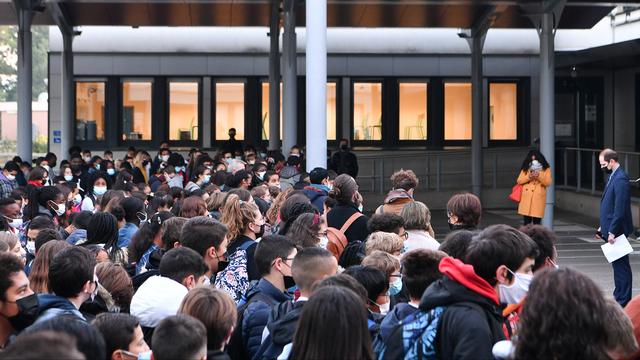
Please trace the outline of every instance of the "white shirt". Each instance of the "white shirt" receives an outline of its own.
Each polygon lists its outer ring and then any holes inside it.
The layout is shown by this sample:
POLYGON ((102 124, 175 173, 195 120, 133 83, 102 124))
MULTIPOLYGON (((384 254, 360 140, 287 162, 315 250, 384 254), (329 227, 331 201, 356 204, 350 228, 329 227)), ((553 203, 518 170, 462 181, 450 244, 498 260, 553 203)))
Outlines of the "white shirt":
POLYGON ((136 316, 140 321, 141 326, 156 328, 159 322, 169 316, 176 315, 181 303, 183 299, 188 293, 188 289, 180 283, 168 278, 160 276, 153 276, 146 280, 134 295, 131 301, 130 310, 131 315, 136 316))
POLYGON ((430 236, 429 232, 418 230, 407 230, 408 236, 407 240, 404 242, 406 250, 409 251, 422 248, 436 251, 439 249, 440 243, 430 236))

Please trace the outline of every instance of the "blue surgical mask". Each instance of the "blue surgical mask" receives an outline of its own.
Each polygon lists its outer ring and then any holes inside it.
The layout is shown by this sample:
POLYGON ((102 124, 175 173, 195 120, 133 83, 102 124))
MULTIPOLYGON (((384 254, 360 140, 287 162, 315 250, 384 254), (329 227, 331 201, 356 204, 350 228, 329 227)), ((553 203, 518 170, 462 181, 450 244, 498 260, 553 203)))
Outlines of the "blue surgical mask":
POLYGON ((69 182, 73 180, 73 175, 65 175, 64 177, 65 181, 69 182))
POLYGON ((110 168, 106 170, 107 174, 110 176, 116 175, 114 174, 116 173, 114 168, 110 168))
POLYGON ((212 175, 205 175, 203 181, 206 184, 210 182, 211 176, 212 175))
POLYGON ((394 296, 400 293, 402 289, 403 285, 402 279, 401 277, 397 277, 395 281, 389 284, 389 294, 392 296, 394 296))
POLYGON ((93 191, 94 195, 98 196, 102 195, 107 192, 107 187, 105 186, 94 186, 94 187, 93 191))

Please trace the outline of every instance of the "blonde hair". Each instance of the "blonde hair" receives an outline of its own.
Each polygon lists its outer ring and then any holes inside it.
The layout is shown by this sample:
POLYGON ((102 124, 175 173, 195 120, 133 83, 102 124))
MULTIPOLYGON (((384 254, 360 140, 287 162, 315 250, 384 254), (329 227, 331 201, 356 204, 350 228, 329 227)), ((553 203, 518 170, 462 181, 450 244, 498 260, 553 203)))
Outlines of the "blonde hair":
POLYGON ((379 250, 391 254, 393 254, 397 252, 401 252, 403 248, 403 241, 398 234, 379 231, 371 234, 370 235, 365 244, 365 255, 368 256, 372 254, 375 250, 379 250))
POLYGON ((215 193, 211 193, 209 198, 208 198, 206 202, 208 211, 218 211, 224 206, 228 193, 224 192, 213 192, 215 193))
POLYGON ((293 192, 293 188, 287 188, 279 193, 277 197, 273 201, 271 207, 267 211, 266 215, 267 219, 272 226, 277 222, 281 207, 284 202, 289 196, 293 192))
POLYGON ((394 272, 400 271, 400 262, 397 258, 387 252, 376 250, 369 255, 364 258, 361 265, 373 267, 382 271, 388 279, 394 272))
POLYGON ((413 201, 404 205, 399 214, 404 219, 404 226, 405 230, 420 230, 427 231, 432 237, 434 236, 432 227, 430 223, 431 219, 431 214, 429 208, 424 203, 417 201, 413 201))
POLYGON ((221 217, 220 221, 229 228, 228 237, 230 242, 234 241, 238 236, 242 234, 247 225, 256 219, 256 215, 259 211, 258 207, 254 204, 241 200, 236 194, 228 194, 224 207, 221 210, 221 217))

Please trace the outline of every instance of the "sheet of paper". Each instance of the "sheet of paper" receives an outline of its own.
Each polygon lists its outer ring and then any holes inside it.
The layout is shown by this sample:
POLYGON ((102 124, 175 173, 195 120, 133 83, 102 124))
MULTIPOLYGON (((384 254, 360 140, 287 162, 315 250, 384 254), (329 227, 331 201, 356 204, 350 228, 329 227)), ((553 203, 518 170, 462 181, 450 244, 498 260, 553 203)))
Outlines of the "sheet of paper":
POLYGON ((603 252, 609 263, 619 259, 624 256, 629 254, 634 251, 625 235, 621 235, 615 239, 614 244, 606 243, 601 246, 603 252))

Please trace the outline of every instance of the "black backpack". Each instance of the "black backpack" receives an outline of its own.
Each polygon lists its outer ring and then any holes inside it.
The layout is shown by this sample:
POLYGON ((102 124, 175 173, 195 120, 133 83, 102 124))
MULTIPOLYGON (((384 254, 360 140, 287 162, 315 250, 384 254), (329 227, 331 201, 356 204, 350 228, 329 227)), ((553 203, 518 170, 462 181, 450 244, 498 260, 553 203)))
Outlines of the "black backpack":
POLYGON ((360 265, 365 256, 365 245, 363 241, 357 240, 355 241, 349 242, 342 252, 338 262, 341 267, 346 268, 356 265, 360 265))

